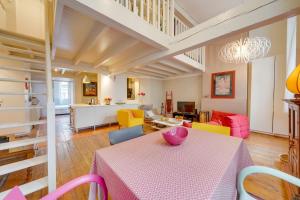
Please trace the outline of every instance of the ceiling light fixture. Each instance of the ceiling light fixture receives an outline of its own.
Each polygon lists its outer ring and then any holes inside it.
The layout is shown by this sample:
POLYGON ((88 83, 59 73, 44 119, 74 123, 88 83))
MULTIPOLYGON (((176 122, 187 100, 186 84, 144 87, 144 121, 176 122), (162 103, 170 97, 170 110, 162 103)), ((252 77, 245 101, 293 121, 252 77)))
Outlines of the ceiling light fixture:
POLYGON ((267 55, 271 47, 271 43, 270 39, 263 37, 253 37, 255 38, 246 37, 226 44, 220 49, 219 53, 219 57, 223 62, 230 63, 240 64, 241 63, 248 63, 258 58, 261 58, 267 55))
POLYGON ((85 83, 90 83, 91 82, 87 75, 86 74, 83 78, 82 82, 85 83))

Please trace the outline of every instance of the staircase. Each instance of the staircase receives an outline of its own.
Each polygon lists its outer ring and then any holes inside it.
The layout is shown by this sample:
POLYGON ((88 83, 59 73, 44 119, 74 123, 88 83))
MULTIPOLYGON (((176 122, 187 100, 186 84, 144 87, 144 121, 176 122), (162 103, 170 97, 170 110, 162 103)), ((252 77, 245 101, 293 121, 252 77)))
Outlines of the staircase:
MULTIPOLYGON (((48 187, 49 192, 55 190, 56 186, 56 153, 55 130, 55 123, 54 106, 52 92, 52 78, 51 71, 49 21, 48 9, 50 5, 48 1, 45 1, 46 18, 45 41, 40 40, 14 33, 6 32, 0 32, 0 42, 2 46, 6 46, 10 48, 23 49, 19 56, 14 56, 9 53, 1 57, 0 76, 0 99, 2 99, 0 106, 0 115, 1 119, 0 130, 0 136, 5 136, 9 138, 15 138, 4 143, 0 143, 0 150, 7 155, 11 152, 17 152, 23 149, 29 149, 34 152, 32 156, 5 164, 0 166, 0 177, 6 177, 11 173, 21 170, 28 170, 33 167, 40 165, 44 165, 47 172, 43 177, 33 180, 29 177, 29 182, 19 186, 23 194, 26 195, 48 187), (47 106, 32 106, 30 102, 31 97, 41 95, 46 96, 47 100, 47 106), (32 92, 32 84, 43 84, 48 90, 40 94, 32 92), (33 118, 31 112, 39 113, 42 109, 47 110, 46 118, 42 118, 38 116, 33 118), (31 75, 38 74, 45 78, 42 80, 32 80, 31 75), (7 65, 2 63, 8 63, 7 65)), ((4 198, 10 190, 0 192, 0 199, 4 198)))

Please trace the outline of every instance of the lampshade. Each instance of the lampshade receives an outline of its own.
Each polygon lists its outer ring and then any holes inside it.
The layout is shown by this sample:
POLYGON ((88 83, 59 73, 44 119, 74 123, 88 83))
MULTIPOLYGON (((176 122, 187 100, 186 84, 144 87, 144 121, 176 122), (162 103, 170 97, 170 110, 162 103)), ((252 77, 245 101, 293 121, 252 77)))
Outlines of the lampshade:
POLYGON ((83 78, 83 81, 81 82, 86 83, 90 83, 91 82, 89 78, 88 78, 86 74, 83 78))
POLYGON ((300 94, 300 65, 298 65, 289 76, 286 81, 286 86, 289 91, 295 94, 300 94))

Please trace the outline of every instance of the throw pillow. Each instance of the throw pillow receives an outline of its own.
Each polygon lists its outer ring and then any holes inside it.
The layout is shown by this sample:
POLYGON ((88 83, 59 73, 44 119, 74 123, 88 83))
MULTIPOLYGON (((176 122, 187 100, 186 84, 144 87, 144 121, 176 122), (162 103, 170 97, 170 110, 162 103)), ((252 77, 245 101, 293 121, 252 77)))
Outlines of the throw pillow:
POLYGON ((154 115, 155 117, 155 115, 152 110, 148 110, 150 111, 145 111, 146 116, 150 118, 152 118, 154 115))
POLYGON ((224 125, 224 117, 227 116, 231 116, 236 114, 230 113, 229 113, 218 111, 213 110, 212 112, 212 116, 211 121, 216 121, 214 122, 220 123, 224 125))
POLYGON ((192 128, 192 123, 186 122, 184 120, 183 125, 184 127, 188 128, 192 128))

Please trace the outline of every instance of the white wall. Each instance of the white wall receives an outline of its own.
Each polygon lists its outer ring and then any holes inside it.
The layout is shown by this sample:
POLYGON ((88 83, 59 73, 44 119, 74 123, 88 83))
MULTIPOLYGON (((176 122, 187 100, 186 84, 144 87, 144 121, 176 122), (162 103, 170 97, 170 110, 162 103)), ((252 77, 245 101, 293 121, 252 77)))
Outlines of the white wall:
POLYGON ((203 74, 202 89, 202 94, 201 109, 209 111, 213 110, 217 110, 226 112, 230 112, 242 114, 247 114, 247 64, 230 64, 222 62, 218 57, 218 53, 220 48, 227 42, 241 38, 239 35, 234 37, 229 38, 226 40, 218 41, 210 45, 206 46, 206 70, 203 74), (212 73, 228 71, 232 71, 233 69, 235 72, 235 99, 211 99, 211 77, 212 73))
POLYGON ((173 95, 173 112, 177 111, 177 102, 180 101, 190 101, 195 102, 195 107, 199 112, 201 104, 202 84, 202 78, 203 77, 200 75, 188 77, 173 79, 164 81, 164 90, 163 95, 164 99, 167 91, 169 92, 172 91, 173 95))
POLYGON ((12 1, 2 1, 6 7, 5 11, 0 8, 0 28, 3 29, 34 37, 42 39, 44 38, 44 0, 14 0, 12 1))
POLYGON ((110 77, 104 75, 100 75, 100 100, 102 103, 105 97, 111 97, 113 103, 118 102, 136 103, 151 104, 157 109, 160 109, 160 106, 163 101, 162 95, 163 87, 163 82, 160 80, 153 79, 137 78, 136 100, 127 100, 127 78, 131 76, 125 75, 119 75, 110 77), (143 99, 143 103, 139 98, 137 94, 139 91, 147 93, 146 94, 143 99))

